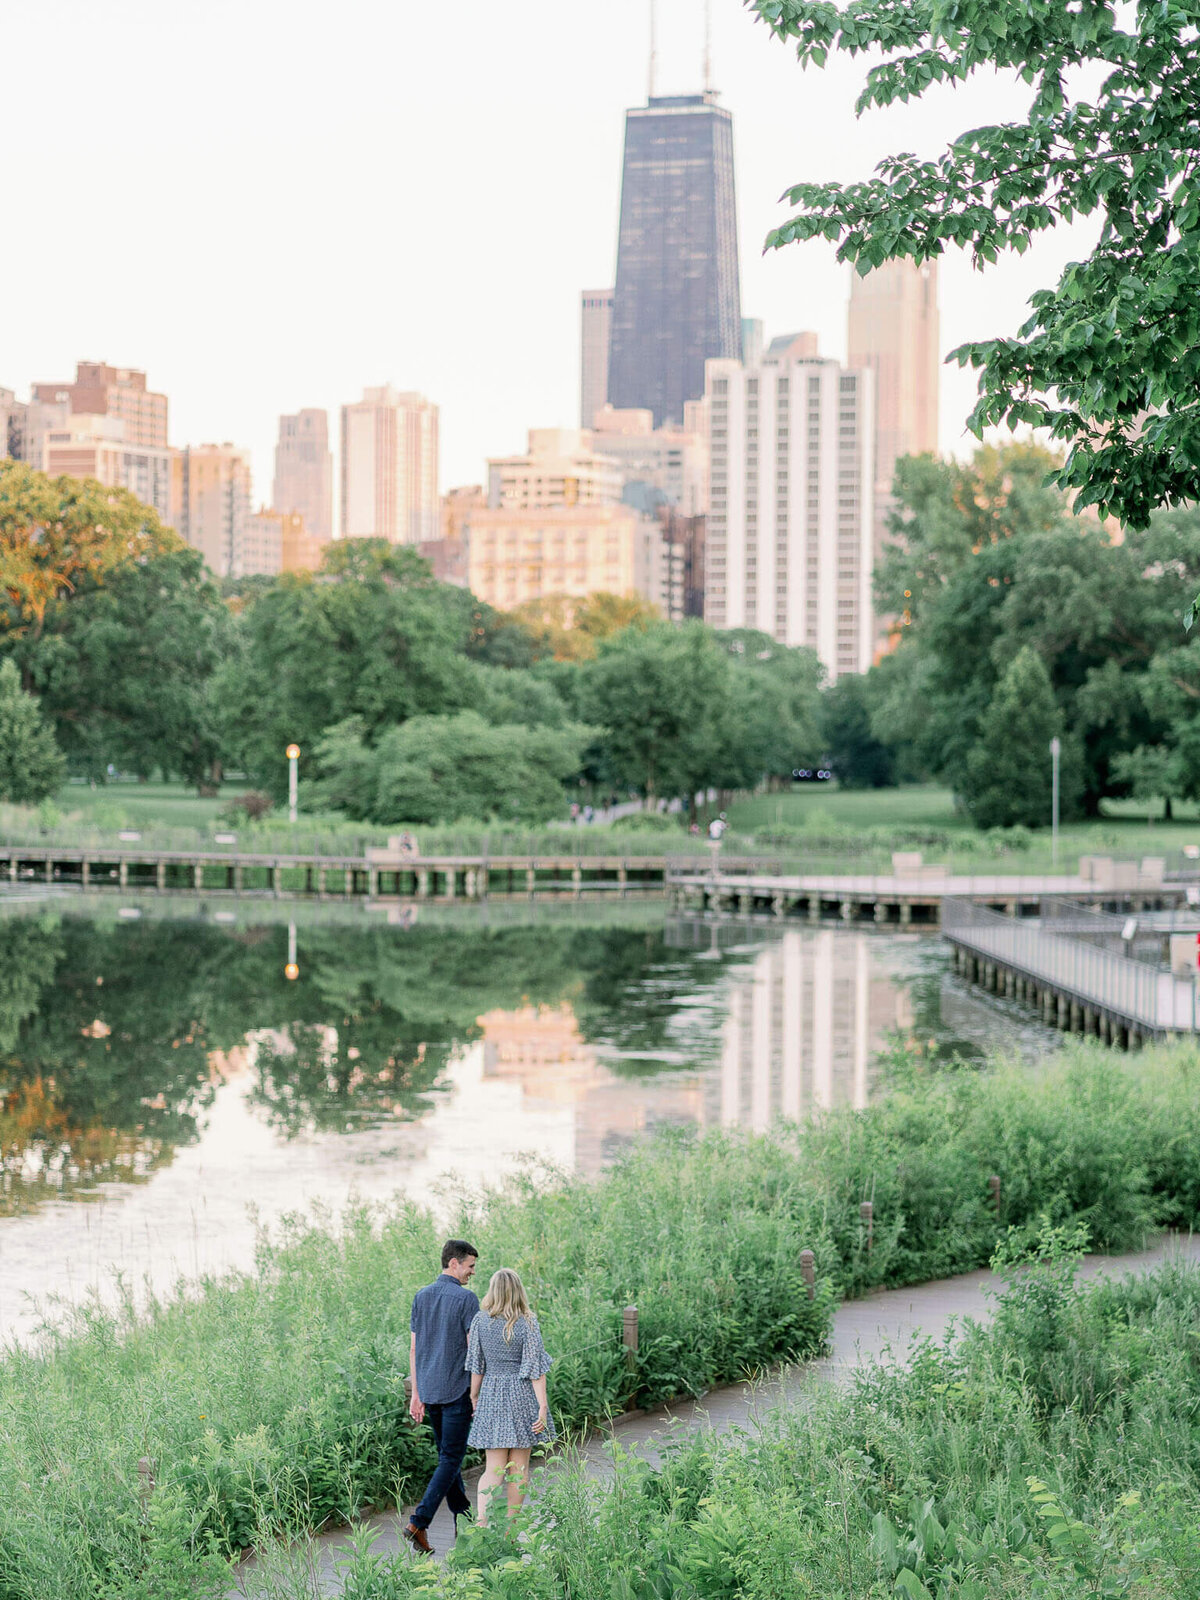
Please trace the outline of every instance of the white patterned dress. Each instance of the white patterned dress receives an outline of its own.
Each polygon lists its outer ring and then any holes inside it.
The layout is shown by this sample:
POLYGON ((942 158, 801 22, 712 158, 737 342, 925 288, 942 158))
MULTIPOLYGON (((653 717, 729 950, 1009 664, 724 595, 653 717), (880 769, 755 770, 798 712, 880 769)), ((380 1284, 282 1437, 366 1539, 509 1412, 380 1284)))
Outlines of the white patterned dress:
POLYGON ((516 1319, 510 1341, 505 1338, 505 1320, 482 1311, 474 1319, 469 1330, 466 1367, 469 1372, 483 1375, 468 1439, 469 1446, 480 1449, 529 1449, 556 1438, 555 1424, 548 1412, 545 1430, 536 1435, 531 1428, 539 1409, 532 1380, 547 1375, 552 1362, 545 1349, 535 1315, 516 1319))

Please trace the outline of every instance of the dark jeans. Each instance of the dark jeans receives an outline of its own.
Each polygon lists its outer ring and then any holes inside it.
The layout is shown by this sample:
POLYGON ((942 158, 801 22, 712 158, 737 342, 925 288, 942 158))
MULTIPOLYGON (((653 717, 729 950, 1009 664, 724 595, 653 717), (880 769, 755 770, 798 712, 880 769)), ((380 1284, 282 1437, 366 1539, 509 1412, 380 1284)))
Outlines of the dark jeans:
POLYGON ((438 1449, 438 1462, 420 1503, 411 1519, 413 1526, 424 1529, 429 1527, 444 1498, 455 1517, 471 1510, 460 1467, 467 1449, 467 1440, 472 1418, 472 1409, 468 1390, 459 1400, 444 1404, 426 1405, 425 1417, 433 1431, 438 1449))

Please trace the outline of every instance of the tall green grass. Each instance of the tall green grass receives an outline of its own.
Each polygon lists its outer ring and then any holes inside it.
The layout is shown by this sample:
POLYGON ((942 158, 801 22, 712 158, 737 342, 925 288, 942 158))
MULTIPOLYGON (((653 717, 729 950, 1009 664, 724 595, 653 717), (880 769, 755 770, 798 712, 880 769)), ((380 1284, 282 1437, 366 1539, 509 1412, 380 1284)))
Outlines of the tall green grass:
MULTIPOLYGON (((1050 1261, 1023 1268, 1001 1301, 993 1327, 970 1326, 962 1341, 920 1348, 909 1368, 881 1364, 866 1369, 845 1393, 817 1392, 804 1412, 782 1412, 750 1438, 689 1437, 673 1446, 659 1466, 619 1455, 611 1484, 588 1484, 579 1473, 547 1474, 516 1543, 503 1527, 466 1532, 443 1568, 352 1553, 343 1577, 355 1600, 407 1600, 411 1595, 473 1600, 873 1600, 1193 1600, 1200 1587, 1200 1268, 1169 1267, 1149 1277, 1079 1288, 1053 1234, 1046 1235, 1050 1261)), ((302 1588, 274 1587, 278 1600, 298 1600, 302 1588)))
MULTIPOLYGON (((479 1244, 481 1275, 504 1263, 524 1273, 556 1361, 550 1399, 561 1421, 576 1426, 620 1407, 702 1390, 780 1357, 810 1355, 822 1345, 834 1296, 956 1272, 985 1263, 1006 1228, 1083 1221, 1100 1247, 1136 1246, 1161 1221, 1192 1225, 1200 1215, 1200 1063, 1183 1046, 1130 1057, 1077 1046, 1036 1075, 1014 1066, 928 1078, 892 1063, 893 1091, 867 1112, 842 1111, 761 1137, 735 1132, 668 1136, 639 1148, 599 1182, 535 1172, 497 1192, 466 1195, 450 1206, 452 1226, 479 1244), (640 1353, 630 1374, 620 1346, 621 1307, 640 1307, 640 1353), (820 1292, 809 1302, 799 1274, 799 1253, 815 1250, 820 1292), (875 1207, 870 1249, 859 1206, 868 1198, 875 1207), (1000 1175, 1002 1214, 997 1218, 986 1180, 1000 1175)), ((72 1314, 35 1349, 8 1351, 0 1365, 0 1597, 4 1600, 117 1600, 185 1546, 199 1564, 210 1546, 227 1556, 266 1533, 294 1532, 410 1496, 431 1465, 428 1434, 408 1423, 403 1394, 411 1293, 434 1273, 441 1233, 428 1213, 400 1201, 380 1211, 292 1220, 261 1246, 256 1273, 182 1286, 174 1297, 112 1312, 91 1305, 72 1314), (150 1509, 161 1525, 142 1520, 138 1458, 154 1460, 157 1486, 150 1509)), ((176 1600, 160 1573, 159 1600, 176 1600)))

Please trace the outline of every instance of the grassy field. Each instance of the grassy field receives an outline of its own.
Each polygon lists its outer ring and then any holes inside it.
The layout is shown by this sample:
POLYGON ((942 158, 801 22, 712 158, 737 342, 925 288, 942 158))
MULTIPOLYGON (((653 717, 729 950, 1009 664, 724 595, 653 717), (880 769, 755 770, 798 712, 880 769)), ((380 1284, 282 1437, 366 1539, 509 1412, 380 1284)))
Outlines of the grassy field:
POLYGON ((245 788, 242 784, 226 785, 215 799, 202 797, 194 789, 177 784, 126 782, 120 781, 93 788, 83 784, 68 784, 55 799, 55 805, 66 819, 77 815, 83 827, 139 829, 143 827, 161 827, 206 829, 218 826, 221 815, 245 788))
MULTIPOLYGON (((813 837, 814 849, 871 851, 882 860, 891 849, 920 848, 928 861, 947 859, 958 871, 1045 871, 1051 863, 1051 829, 980 833, 956 807, 951 791, 934 785, 915 785, 895 789, 842 791, 833 786, 815 785, 788 793, 759 795, 733 804, 728 814, 733 833, 739 837, 777 835, 803 851, 805 834, 813 837), (928 843, 901 837, 907 830, 928 832, 942 836, 928 843)), ((1176 807, 1176 820, 1147 822, 1145 807, 1125 801, 1105 803, 1105 814, 1097 820, 1064 825, 1060 830, 1059 863, 1062 870, 1073 870, 1081 854, 1103 854, 1132 858, 1147 856, 1179 857, 1186 847, 1200 844, 1200 807, 1193 803, 1176 807)))

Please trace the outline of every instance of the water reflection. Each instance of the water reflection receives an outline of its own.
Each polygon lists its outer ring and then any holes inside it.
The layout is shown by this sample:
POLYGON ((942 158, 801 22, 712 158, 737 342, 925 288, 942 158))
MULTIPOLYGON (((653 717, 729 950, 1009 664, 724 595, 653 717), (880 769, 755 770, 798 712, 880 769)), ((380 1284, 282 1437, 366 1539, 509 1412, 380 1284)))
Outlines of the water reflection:
POLYGON ((116 923, 51 914, 0 919, 0 1330, 31 1325, 19 1294, 76 1296, 112 1265, 161 1286, 178 1274, 247 1264, 254 1248, 249 1205, 269 1216, 319 1200, 338 1206, 351 1194, 434 1196, 450 1171, 467 1186, 498 1177, 527 1151, 591 1174, 646 1131, 665 1124, 765 1126, 816 1107, 869 1102, 877 1048, 892 1031, 961 1046, 940 1021, 944 998, 961 1007, 936 941, 843 929, 650 920, 643 907, 629 924, 536 916, 524 925, 495 925, 474 914, 398 927, 359 919, 331 925, 228 927, 200 918, 116 923))

